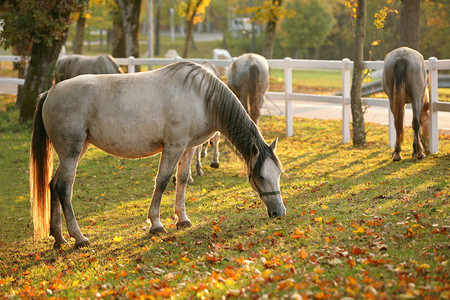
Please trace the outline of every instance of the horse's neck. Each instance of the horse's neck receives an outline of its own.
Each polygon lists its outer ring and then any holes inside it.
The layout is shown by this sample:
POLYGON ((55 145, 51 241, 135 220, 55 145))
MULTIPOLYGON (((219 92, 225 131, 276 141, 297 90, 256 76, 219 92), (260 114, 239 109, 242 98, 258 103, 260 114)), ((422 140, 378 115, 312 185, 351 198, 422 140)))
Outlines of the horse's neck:
POLYGON ((250 158, 251 151, 251 147, 254 143, 258 144, 262 138, 256 126, 251 120, 248 115, 243 108, 237 107, 231 115, 223 114, 219 114, 222 118, 218 120, 217 128, 233 145, 242 156, 248 165, 250 158))

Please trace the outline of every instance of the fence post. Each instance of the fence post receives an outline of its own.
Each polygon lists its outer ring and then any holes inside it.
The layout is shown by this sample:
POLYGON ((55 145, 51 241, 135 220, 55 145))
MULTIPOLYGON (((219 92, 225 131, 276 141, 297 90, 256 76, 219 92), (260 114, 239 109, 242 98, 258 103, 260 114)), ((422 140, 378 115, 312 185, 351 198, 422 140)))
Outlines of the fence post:
POLYGON ((438 100, 438 71, 436 65, 437 61, 438 61, 436 57, 430 57, 429 60, 430 65, 429 69, 430 79, 430 103, 429 107, 430 119, 430 135, 429 139, 430 149, 430 155, 439 151, 438 140, 438 112, 434 108, 435 104, 438 100))
POLYGON ((286 137, 292 137, 293 135, 293 119, 292 102, 291 98, 292 90, 292 70, 291 63, 292 59, 288 57, 284 58, 285 64, 284 68, 285 90, 285 101, 286 133, 286 137))
POLYGON ((135 61, 134 63, 135 58, 134 56, 130 56, 128 59, 128 73, 135 73, 135 61))
POLYGON ((350 74, 350 61, 347 57, 342 60, 342 143, 348 143, 350 140, 350 91, 351 87, 350 74))

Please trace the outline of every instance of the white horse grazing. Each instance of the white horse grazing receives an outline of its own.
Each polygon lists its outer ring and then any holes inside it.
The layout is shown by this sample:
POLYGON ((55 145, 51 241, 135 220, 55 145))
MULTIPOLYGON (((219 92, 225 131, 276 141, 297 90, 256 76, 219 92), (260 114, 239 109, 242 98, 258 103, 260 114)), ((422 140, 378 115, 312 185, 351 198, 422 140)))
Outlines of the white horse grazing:
POLYGON ((406 103, 412 103, 413 115, 412 125, 414 133, 413 152, 412 156, 417 159, 421 159, 425 157, 421 144, 421 140, 424 145, 425 151, 428 152, 429 123, 427 81, 427 73, 425 67, 423 56, 415 50, 405 47, 401 47, 390 52, 386 55, 384 63, 384 70, 382 78, 382 82, 384 90, 389 98, 391 110, 394 116, 394 120, 396 132, 396 139, 393 157, 393 161, 400 161, 402 158, 400 153, 403 136, 403 130, 404 108, 406 103))
POLYGON ((233 61, 227 72, 227 84, 240 100, 245 109, 250 115, 251 118, 257 125, 260 117, 260 112, 265 100, 265 95, 268 89, 269 83, 269 67, 267 61, 263 56, 257 54, 250 53, 239 56, 235 61, 233 61))
POLYGON ((78 163, 91 144, 111 154, 126 158, 143 158, 162 152, 151 204, 148 211, 148 218, 151 222, 150 233, 166 232, 160 220, 160 207, 161 199, 174 170, 177 166, 175 212, 178 217, 177 228, 192 226, 185 209, 185 192, 190 173, 190 164, 196 147, 209 139, 218 131, 225 135, 241 154, 247 165, 250 185, 257 192, 267 208, 267 212, 270 217, 284 216, 286 212, 281 196, 279 183, 281 167, 275 153, 277 139, 269 146, 236 97, 220 80, 198 64, 186 62, 179 62, 154 71, 130 74, 109 75, 82 75, 59 83, 41 95, 36 108, 31 145, 30 168, 30 181, 34 229, 35 237, 40 238, 50 234, 55 238, 54 248, 67 243, 62 234, 61 213, 62 208, 70 235, 76 239, 75 247, 89 246, 89 241, 81 232, 75 217, 71 203, 73 186, 78 163), (52 144, 59 157, 59 165, 52 179, 52 144))
POLYGON ((124 73, 120 67, 117 63, 112 56, 104 54, 93 57, 81 55, 72 55, 66 56, 59 60, 57 65, 57 69, 55 81, 56 83, 84 74, 111 74, 124 73))

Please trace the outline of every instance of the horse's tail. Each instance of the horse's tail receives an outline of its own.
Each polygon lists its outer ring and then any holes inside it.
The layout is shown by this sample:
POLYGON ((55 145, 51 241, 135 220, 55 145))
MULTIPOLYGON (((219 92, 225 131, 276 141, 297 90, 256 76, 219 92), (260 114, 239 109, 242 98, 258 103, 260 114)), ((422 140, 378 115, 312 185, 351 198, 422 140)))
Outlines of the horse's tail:
POLYGON ((405 80, 407 72, 407 62, 405 58, 401 57, 396 63, 394 69, 394 75, 393 98, 393 104, 392 108, 395 121, 395 128, 401 132, 398 132, 401 142, 403 139, 403 133, 404 111, 404 107, 406 103, 406 93, 405 80))
POLYGON ((30 153, 30 185, 31 207, 34 229, 34 235, 35 239, 40 239, 49 235, 50 221, 50 181, 53 170, 53 152, 51 142, 46 132, 43 121, 42 114, 42 108, 48 92, 45 92, 40 95, 34 115, 34 119, 30 153))
MULTIPOLYGON (((257 65, 253 63, 250 67, 249 72, 250 77, 249 92, 249 102, 250 110, 252 117, 254 114, 253 109, 259 109, 259 70, 257 65)), ((256 122, 258 120, 252 120, 256 122)), ((259 111, 258 114, 259 116, 259 111)))

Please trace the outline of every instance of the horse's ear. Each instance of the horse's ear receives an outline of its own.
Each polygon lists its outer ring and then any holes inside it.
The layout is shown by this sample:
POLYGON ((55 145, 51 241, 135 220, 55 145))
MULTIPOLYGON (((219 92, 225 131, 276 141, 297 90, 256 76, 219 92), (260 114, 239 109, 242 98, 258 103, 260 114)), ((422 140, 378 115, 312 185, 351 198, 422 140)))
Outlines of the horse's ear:
POLYGON ((256 144, 254 142, 251 147, 251 156, 250 160, 251 168, 252 169, 254 168, 258 160, 259 154, 259 150, 256 144))
POLYGON ((274 153, 276 151, 277 141, 278 141, 278 137, 276 137, 270 145, 270 147, 274 153))

